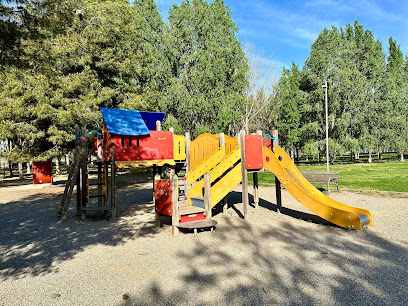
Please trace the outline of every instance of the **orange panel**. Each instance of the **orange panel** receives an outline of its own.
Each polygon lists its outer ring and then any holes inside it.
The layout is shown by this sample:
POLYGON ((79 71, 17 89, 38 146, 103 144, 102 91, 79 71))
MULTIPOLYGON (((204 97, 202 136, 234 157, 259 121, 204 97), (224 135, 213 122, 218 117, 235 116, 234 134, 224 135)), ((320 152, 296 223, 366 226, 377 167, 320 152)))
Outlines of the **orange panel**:
POLYGON ((258 135, 246 135, 245 138, 245 155, 246 169, 253 170, 261 169, 264 167, 263 164, 263 147, 262 136, 258 135))

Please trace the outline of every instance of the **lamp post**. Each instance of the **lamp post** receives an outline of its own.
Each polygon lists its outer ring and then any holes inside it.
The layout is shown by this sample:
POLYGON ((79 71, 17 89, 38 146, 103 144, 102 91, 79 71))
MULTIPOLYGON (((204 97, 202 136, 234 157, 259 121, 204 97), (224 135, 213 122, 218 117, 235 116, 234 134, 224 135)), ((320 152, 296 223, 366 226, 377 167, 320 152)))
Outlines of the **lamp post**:
POLYGON ((327 85, 327 80, 325 80, 325 84, 321 87, 325 89, 325 110, 326 128, 326 159, 327 171, 329 171, 329 151, 328 132, 328 104, 327 85))

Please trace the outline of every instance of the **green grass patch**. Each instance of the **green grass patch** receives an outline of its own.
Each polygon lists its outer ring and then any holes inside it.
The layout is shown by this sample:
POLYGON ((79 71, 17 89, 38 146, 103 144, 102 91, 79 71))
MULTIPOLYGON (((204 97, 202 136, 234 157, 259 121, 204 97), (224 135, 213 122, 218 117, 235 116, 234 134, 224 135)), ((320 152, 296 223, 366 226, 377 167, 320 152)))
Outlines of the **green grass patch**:
MULTIPOLYGON (((339 185, 340 189, 371 190, 402 192, 408 192, 408 162, 384 162, 382 163, 362 164, 364 163, 348 164, 330 165, 330 171, 339 171, 339 185)), ((259 184, 262 186, 267 186, 274 185, 274 176, 271 172, 258 173, 259 184)), ((326 171, 326 165, 322 164, 320 165, 304 165, 298 166, 300 171, 326 171)), ((252 173, 248 177, 252 185, 252 173)))

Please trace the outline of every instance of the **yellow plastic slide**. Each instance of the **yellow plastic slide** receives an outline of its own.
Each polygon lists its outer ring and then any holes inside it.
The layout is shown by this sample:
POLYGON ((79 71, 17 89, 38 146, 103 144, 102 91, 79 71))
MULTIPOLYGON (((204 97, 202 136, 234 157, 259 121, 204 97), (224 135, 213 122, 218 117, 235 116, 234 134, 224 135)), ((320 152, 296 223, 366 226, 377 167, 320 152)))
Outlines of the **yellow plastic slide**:
POLYGON ((284 150, 278 147, 274 147, 274 152, 264 146, 263 150, 265 170, 272 172, 280 181, 282 186, 303 205, 311 211, 326 220, 342 227, 361 230, 363 225, 368 225, 372 226, 372 215, 368 210, 356 208, 339 202, 329 197, 322 193, 307 181, 284 150))

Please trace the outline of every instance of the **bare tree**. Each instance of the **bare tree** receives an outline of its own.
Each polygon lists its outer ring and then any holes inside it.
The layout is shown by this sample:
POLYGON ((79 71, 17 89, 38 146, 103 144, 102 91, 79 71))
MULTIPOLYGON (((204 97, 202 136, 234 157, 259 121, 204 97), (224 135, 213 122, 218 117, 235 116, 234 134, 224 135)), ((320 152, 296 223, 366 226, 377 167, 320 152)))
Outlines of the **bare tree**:
POLYGON ((253 43, 247 42, 244 45, 244 49, 248 62, 249 71, 248 73, 249 85, 245 93, 246 101, 241 119, 234 127, 234 131, 237 132, 242 129, 245 129, 248 134, 252 130, 261 129, 265 128, 263 122, 269 118, 268 113, 270 109, 271 99, 274 95, 274 87, 276 83, 275 67, 272 61, 272 58, 265 58, 263 51, 258 52, 253 43))

